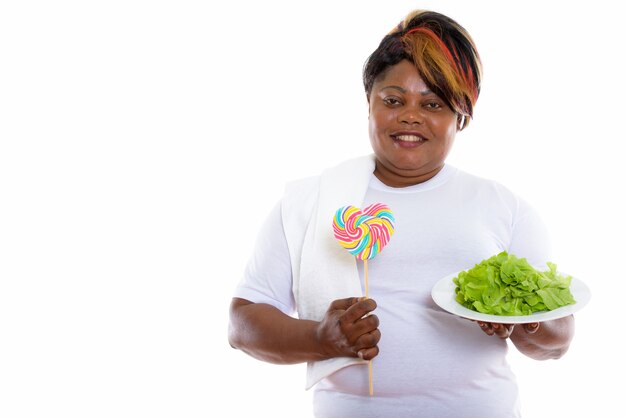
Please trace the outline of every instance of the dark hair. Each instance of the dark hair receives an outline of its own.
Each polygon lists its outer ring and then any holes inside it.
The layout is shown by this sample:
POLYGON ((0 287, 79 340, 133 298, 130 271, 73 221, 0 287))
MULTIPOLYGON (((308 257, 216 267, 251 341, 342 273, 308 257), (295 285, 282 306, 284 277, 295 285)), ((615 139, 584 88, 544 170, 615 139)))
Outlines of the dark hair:
POLYGON ((458 114, 461 122, 461 129, 467 126, 473 114, 473 109, 479 95, 482 72, 482 65, 474 43, 467 31, 454 20, 437 12, 418 10, 412 12, 396 27, 384 37, 377 48, 366 61, 363 70, 363 80, 365 91, 369 100, 374 82, 384 76, 387 70, 405 59, 414 64, 427 86, 447 103, 450 108, 458 114))

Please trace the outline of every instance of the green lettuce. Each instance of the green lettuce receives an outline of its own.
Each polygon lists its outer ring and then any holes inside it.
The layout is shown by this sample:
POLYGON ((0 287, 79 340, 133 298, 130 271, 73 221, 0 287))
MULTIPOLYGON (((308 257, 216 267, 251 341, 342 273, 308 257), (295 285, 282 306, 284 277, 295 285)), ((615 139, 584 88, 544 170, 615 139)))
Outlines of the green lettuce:
POLYGON ((539 271, 530 265, 525 258, 519 258, 504 251, 479 263, 469 270, 460 272, 453 280, 456 285, 456 301, 469 309, 487 314, 512 316, 529 315, 536 312, 553 310, 576 302, 570 290, 571 276, 564 276, 558 273, 556 264, 548 262, 548 271, 539 271))

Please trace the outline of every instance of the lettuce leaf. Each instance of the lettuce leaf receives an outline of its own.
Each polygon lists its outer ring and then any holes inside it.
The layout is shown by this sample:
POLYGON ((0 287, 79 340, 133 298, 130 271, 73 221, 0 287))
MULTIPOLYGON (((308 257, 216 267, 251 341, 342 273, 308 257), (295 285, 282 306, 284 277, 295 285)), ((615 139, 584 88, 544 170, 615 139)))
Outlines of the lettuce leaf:
POLYGON ((460 272, 453 280, 456 285, 456 301, 469 309, 487 314, 512 316, 529 315, 536 312, 556 309, 576 302, 570 290, 571 276, 559 275, 556 264, 548 263, 548 271, 539 271, 530 265, 525 258, 519 258, 504 251, 477 264, 469 270, 460 272))

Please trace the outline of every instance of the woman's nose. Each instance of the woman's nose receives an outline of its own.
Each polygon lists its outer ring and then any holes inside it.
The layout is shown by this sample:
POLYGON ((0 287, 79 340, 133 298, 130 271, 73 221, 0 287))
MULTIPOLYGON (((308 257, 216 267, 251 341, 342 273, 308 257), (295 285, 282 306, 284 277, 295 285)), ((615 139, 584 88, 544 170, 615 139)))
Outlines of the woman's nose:
POLYGON ((419 108, 415 106, 405 106, 402 110, 399 115, 399 122, 403 123, 412 124, 416 124, 414 123, 421 124, 423 121, 423 116, 419 108))

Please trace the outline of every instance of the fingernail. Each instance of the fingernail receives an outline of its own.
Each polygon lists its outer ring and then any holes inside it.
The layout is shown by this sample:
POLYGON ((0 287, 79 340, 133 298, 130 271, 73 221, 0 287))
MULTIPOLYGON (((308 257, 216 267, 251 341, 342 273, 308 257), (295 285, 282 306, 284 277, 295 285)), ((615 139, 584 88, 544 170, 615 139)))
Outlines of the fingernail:
POLYGON ((529 332, 533 332, 534 333, 538 329, 539 325, 538 323, 530 323, 526 325, 529 332))

